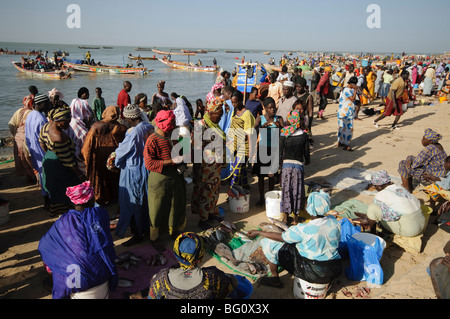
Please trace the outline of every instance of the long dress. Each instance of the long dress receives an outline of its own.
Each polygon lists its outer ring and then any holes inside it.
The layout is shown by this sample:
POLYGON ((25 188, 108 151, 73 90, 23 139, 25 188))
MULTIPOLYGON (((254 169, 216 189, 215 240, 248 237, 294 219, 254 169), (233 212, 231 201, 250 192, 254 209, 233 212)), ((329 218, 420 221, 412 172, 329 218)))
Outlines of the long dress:
POLYGON ((33 167, 29 150, 26 143, 25 136, 25 127, 26 119, 29 113, 33 110, 26 106, 24 106, 15 112, 8 124, 13 128, 14 132, 14 150, 15 170, 17 176, 26 176, 30 178, 36 177, 33 171, 33 167))
POLYGON ((431 95, 432 90, 434 86, 435 78, 436 80, 435 70, 432 68, 428 68, 425 74, 424 86, 423 91, 423 95, 431 95))
POLYGON ((209 128, 204 119, 200 121, 198 121, 194 127, 194 134, 201 134, 202 138, 202 145, 201 149, 202 153, 202 163, 194 163, 193 168, 193 180, 194 186, 192 195, 191 210, 193 214, 198 214, 201 220, 207 220, 210 215, 219 215, 217 203, 219 196, 221 183, 220 182, 220 172, 226 165, 223 160, 222 163, 216 161, 217 157, 212 158, 209 162, 209 158, 205 158, 206 155, 204 151, 205 147, 211 142, 205 139, 205 131, 209 128))
POLYGON ((234 161, 231 165, 231 169, 230 174, 227 179, 230 178, 231 182, 231 187, 235 184, 242 187, 249 187, 248 178, 248 174, 246 166, 249 153, 249 137, 246 135, 252 134, 254 130, 255 119, 249 110, 245 110, 240 116, 236 115, 234 111, 230 127, 231 131, 228 131, 232 139, 233 147, 230 149, 234 150, 234 161))
POLYGON ((109 155, 116 150, 120 143, 125 139, 126 127, 118 123, 103 121, 94 123, 87 135, 81 151, 81 153, 85 161, 87 176, 95 190, 95 200, 97 204, 102 205, 117 200, 118 196, 118 187, 120 174, 115 170, 107 170, 106 163, 109 155), (100 129, 102 127, 106 128, 104 130, 100 129))
POLYGON ((72 120, 71 118, 70 126, 67 132, 69 136, 75 145, 75 155, 79 169, 85 173, 86 173, 86 168, 85 163, 81 155, 81 149, 83 145, 89 130, 85 123, 92 116, 92 112, 87 101, 83 99, 78 98, 73 100, 70 105, 72 120))
POLYGON ((152 241, 158 238, 160 230, 168 229, 170 235, 184 228, 186 223, 186 183, 182 174, 180 174, 175 166, 163 166, 163 161, 171 159, 172 143, 170 139, 154 133, 147 140, 144 151, 145 166, 149 172, 148 179, 148 205, 150 221, 150 237, 152 241))
POLYGON ((75 147, 71 139, 69 138, 64 142, 56 142, 52 141, 49 132, 49 122, 42 127, 40 134, 39 141, 47 147, 47 151, 42 162, 42 185, 49 194, 50 198, 50 214, 54 216, 65 213, 72 206, 72 202, 66 194, 66 188, 80 184, 81 181, 73 170, 73 167, 76 167, 75 151, 75 147))
POLYGON ((353 136, 353 120, 356 112, 355 108, 355 104, 349 98, 353 96, 354 90, 349 88, 345 88, 342 92, 340 97, 338 111, 337 110, 338 126, 338 143, 349 146, 353 136))
POLYGON ((39 176, 39 180, 41 188, 41 192, 43 196, 48 196, 48 194, 42 185, 42 162, 44 158, 45 154, 44 150, 40 146, 39 138, 40 132, 43 126, 48 122, 46 117, 43 114, 36 110, 33 110, 27 117, 25 125, 25 139, 30 153, 32 165, 34 169, 38 172, 39 176))
POLYGON ((430 144, 421 151, 417 157, 409 156, 404 160, 399 163, 399 167, 398 171, 402 177, 407 178, 412 177, 417 180, 424 185, 428 185, 433 183, 423 177, 423 174, 426 173, 436 177, 444 177, 446 173, 444 165, 447 155, 445 151, 440 149, 436 144, 430 144), (408 168, 405 163, 410 160, 413 162, 409 168, 408 168))
POLYGON ((132 230, 136 235, 141 236, 148 227, 147 200, 147 187, 148 173, 145 167, 143 152, 146 139, 154 127, 145 122, 140 122, 138 125, 128 130, 123 141, 119 145, 116 151, 115 166, 121 169, 119 181, 119 197, 120 215, 116 230, 116 235, 120 237, 124 236, 127 228, 133 219, 134 221, 133 228, 132 230))

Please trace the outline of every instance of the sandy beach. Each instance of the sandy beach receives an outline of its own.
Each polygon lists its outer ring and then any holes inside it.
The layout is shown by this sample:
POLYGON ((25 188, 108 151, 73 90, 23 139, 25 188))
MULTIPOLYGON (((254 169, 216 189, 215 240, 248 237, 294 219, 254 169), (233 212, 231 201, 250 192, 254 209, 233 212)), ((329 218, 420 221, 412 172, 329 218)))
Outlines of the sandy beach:
MULTIPOLYGON (((387 170, 392 177, 398 177, 398 163, 409 155, 416 155, 422 150, 421 139, 425 129, 432 128, 443 135, 441 143, 446 151, 450 152, 449 120, 450 104, 438 104, 435 98, 434 105, 411 107, 402 117, 399 124, 400 130, 389 131, 393 116, 379 122, 380 128, 376 129, 372 124, 375 115, 370 117, 360 114, 362 121, 355 121, 354 139, 351 144, 355 152, 346 152, 337 147, 337 104, 329 104, 325 112, 325 120, 314 119, 312 131, 315 143, 311 156, 311 164, 305 168, 305 182, 329 183, 332 178, 353 170, 376 171, 382 169, 387 170)), ((0 299, 51 299, 51 292, 44 287, 43 282, 47 276, 37 249, 39 241, 56 219, 50 218, 48 212, 42 208, 43 203, 38 186, 27 184, 25 178, 14 176, 14 162, 0 165, 0 196, 9 200, 10 222, 0 226, 0 299)), ((384 284, 379 288, 372 288, 366 298, 377 299, 436 299, 427 268, 432 259, 443 256, 443 247, 450 238, 450 234, 444 231, 434 224, 435 216, 431 216, 422 240, 422 253, 408 252, 394 244, 388 243, 380 263, 384 273, 384 284)), ((254 205, 259 200, 257 178, 252 175, 251 182, 251 207, 249 213, 237 214, 230 212, 226 197, 226 186, 222 186, 219 204, 226 212, 225 219, 234 222, 243 222, 255 226, 267 220, 265 208, 254 205)), ((279 275, 285 287, 281 289, 260 286, 255 282, 251 299, 293 299, 293 277, 285 271, 279 275)), ((365 287, 367 282, 355 282, 347 279, 344 271, 329 291, 326 299, 347 299, 358 298, 355 292, 357 287, 365 287), (343 294, 343 287, 353 294, 349 297, 343 294)), ((332 206, 349 199, 356 199, 368 204, 372 202, 374 197, 350 190, 334 188, 332 194, 332 206)), ((187 222, 186 231, 199 232, 198 215, 191 215, 190 204, 192 184, 188 184, 187 222)), ((207 253, 203 266, 214 265, 227 272, 233 272, 207 253)), ((130 238, 118 239, 112 232, 117 254, 129 249, 121 244, 130 238)), ((428 203, 424 192, 414 192, 418 198, 428 203)), ((115 213, 115 207, 111 206, 107 208, 112 217, 115 213)), ((348 266, 349 261, 344 259, 344 269, 348 266)), ((167 247, 174 243, 167 238, 167 247)), ((149 240, 139 245, 149 245, 149 240)), ((372 106, 379 104, 378 99, 372 106)))

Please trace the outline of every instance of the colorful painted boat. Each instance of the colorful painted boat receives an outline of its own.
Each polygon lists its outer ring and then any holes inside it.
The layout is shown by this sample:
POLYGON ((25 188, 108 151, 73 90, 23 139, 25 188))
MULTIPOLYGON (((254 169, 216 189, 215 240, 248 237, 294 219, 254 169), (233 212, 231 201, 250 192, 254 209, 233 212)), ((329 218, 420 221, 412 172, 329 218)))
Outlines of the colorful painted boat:
POLYGON ((152 51, 152 48, 138 47, 137 47, 133 50, 138 51, 152 51))
POLYGON ((170 61, 163 59, 157 59, 164 64, 172 68, 189 71, 204 72, 215 72, 217 71, 219 67, 217 66, 197 66, 180 62, 174 61, 170 61))
POLYGON ((71 68, 77 71, 89 72, 96 73, 121 74, 146 74, 154 70, 147 70, 147 68, 128 68, 116 66, 111 66, 107 65, 101 66, 96 66, 84 64, 80 64, 64 61, 64 65, 69 68, 71 68))
POLYGON ((268 52, 264 52, 264 55, 270 55, 271 53, 271 51, 266 51, 268 52))
POLYGON ((152 49, 152 51, 158 54, 165 55, 189 55, 194 56, 198 53, 187 53, 179 52, 163 51, 155 49, 152 49))
MULTIPOLYGON (((141 60, 156 60, 159 58, 153 57, 140 57, 141 60)), ((128 59, 134 60, 138 60, 139 57, 133 56, 128 56, 128 59)))
POLYGON ((39 55, 43 55, 42 51, 27 51, 29 52, 21 51, 0 51, 0 55, 25 55, 23 56, 31 55, 35 56, 39 55))
POLYGON ((34 77, 45 78, 43 79, 59 80, 66 79, 71 77, 73 73, 66 69, 57 71, 49 71, 45 72, 30 70, 26 69, 22 67, 22 62, 15 61, 11 61, 15 68, 21 72, 34 77))

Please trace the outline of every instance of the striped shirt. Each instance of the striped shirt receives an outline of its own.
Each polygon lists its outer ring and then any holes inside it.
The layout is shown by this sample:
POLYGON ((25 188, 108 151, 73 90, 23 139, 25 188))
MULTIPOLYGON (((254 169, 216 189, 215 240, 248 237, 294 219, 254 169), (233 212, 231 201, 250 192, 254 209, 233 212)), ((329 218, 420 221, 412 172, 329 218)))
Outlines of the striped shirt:
POLYGON ((46 123, 42 128, 40 132, 39 138, 39 142, 46 145, 47 149, 55 153, 62 163, 62 165, 69 168, 77 166, 75 159, 75 145, 69 137, 66 142, 53 142, 50 137, 49 132, 49 127, 50 123, 46 123))
POLYGON ((165 138, 156 133, 154 133, 147 139, 144 150, 144 159, 145 165, 148 170, 152 172, 163 173, 163 161, 171 159, 172 142, 169 138, 165 138))

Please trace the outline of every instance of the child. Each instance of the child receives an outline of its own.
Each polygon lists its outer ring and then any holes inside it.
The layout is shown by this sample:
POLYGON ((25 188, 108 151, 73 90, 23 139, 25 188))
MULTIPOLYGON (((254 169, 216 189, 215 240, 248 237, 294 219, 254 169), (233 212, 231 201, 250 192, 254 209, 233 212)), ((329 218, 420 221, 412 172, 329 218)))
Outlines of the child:
POLYGON ((423 173, 425 178, 433 183, 425 187, 424 190, 427 194, 430 199, 430 208, 435 209, 436 202, 441 195, 445 200, 450 201, 450 155, 445 160, 444 166, 447 173, 446 173, 445 177, 440 178, 431 175, 427 173, 423 173))
MULTIPOLYGON (((258 182, 260 198, 257 204, 259 206, 263 206, 265 202, 264 195, 264 182, 265 176, 269 176, 269 191, 274 190, 275 178, 274 174, 278 172, 272 172, 271 169, 273 164, 272 147, 276 150, 278 143, 272 140, 273 134, 273 130, 276 129, 275 135, 278 139, 279 133, 278 129, 283 128, 283 121, 281 117, 276 115, 275 114, 277 110, 275 104, 274 98, 266 98, 263 103, 265 114, 257 117, 255 121, 255 129, 257 129, 259 138, 257 157, 252 169, 252 173, 258 176, 258 182)), ((278 171, 278 164, 275 170, 278 171)))
POLYGON ((104 98, 102 96, 102 89, 99 87, 98 86, 95 90, 96 94, 96 98, 94 98, 93 102, 93 106, 94 116, 96 120, 97 121, 101 121, 103 112, 104 111, 106 107, 104 98))

